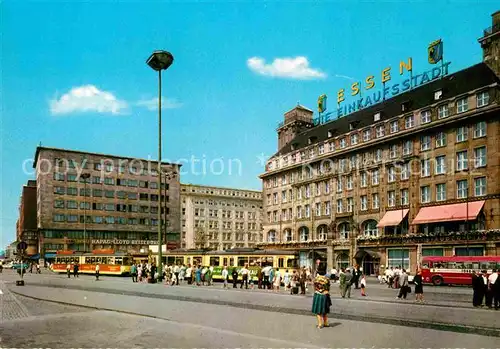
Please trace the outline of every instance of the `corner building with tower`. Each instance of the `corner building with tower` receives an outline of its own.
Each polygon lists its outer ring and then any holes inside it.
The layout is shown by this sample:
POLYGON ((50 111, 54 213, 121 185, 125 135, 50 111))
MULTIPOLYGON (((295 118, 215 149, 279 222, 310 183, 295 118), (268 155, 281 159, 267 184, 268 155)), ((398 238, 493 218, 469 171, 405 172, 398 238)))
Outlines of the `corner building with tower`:
POLYGON ((366 274, 382 273, 387 267, 402 266, 414 273, 423 256, 500 255, 500 12, 493 14, 493 25, 485 30, 479 41, 483 51, 483 62, 424 84, 379 103, 318 126, 313 119, 313 111, 300 105, 285 113, 284 120, 278 127, 278 150, 267 162, 265 172, 260 176, 263 181, 264 240, 259 247, 298 250, 300 264, 324 270, 359 265, 366 274))

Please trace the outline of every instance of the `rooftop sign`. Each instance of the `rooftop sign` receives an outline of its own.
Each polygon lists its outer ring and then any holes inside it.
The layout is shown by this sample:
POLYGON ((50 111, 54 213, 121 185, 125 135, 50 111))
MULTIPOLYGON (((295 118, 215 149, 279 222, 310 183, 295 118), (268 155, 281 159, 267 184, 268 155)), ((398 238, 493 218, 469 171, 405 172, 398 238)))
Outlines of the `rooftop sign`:
POLYGON ((384 68, 380 74, 380 82, 376 83, 375 76, 371 75, 367 76, 362 84, 360 81, 352 83, 348 92, 343 88, 337 92, 337 109, 333 111, 323 114, 326 110, 326 95, 321 95, 318 99, 318 110, 319 116, 314 119, 314 125, 322 124, 363 109, 410 90, 417 87, 443 77, 447 75, 450 62, 443 63, 443 44, 441 40, 437 40, 430 44, 428 50, 428 60, 430 64, 435 64, 441 61, 441 66, 413 76, 413 66, 411 56, 407 61, 401 60, 399 64, 399 75, 403 75, 405 71, 409 73, 409 77, 404 80, 400 83, 389 85, 392 78, 391 73, 391 67, 384 68), (358 99, 347 104, 345 102, 346 95, 350 92, 351 96, 357 97, 358 99), (375 87, 381 87, 377 92, 371 92, 375 87))

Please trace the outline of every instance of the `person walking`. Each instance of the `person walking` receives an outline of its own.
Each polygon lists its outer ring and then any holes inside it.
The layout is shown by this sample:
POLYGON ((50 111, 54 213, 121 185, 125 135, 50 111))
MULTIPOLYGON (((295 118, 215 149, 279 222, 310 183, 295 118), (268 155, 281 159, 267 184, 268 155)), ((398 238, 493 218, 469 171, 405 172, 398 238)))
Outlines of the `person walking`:
POLYGON ((242 268, 240 272, 241 272, 242 276, 242 282, 240 286, 240 288, 243 288, 243 284, 245 284, 245 289, 248 289, 248 281, 249 275, 248 264, 245 264, 243 268, 242 268))
POLYGON ((285 290, 285 291, 289 290, 291 281, 291 277, 289 273, 288 268, 283 275, 283 279, 285 290))
POLYGON ((134 283, 137 282, 137 267, 135 263, 133 265, 132 263, 131 270, 131 274, 132 280, 134 283))
POLYGON ((95 271, 96 282, 97 281, 99 280, 100 267, 99 264, 96 264, 95 271))
POLYGON ((274 281, 273 285, 274 287, 274 291, 279 293, 281 282, 281 274, 279 268, 277 268, 276 273, 274 277, 274 281))
POLYGON ((482 305, 482 300, 480 296, 482 292, 482 286, 483 282, 482 277, 480 273, 476 273, 476 271, 473 271, 472 276, 472 280, 473 298, 472 303, 474 307, 478 307, 482 305))
POLYGON ((420 269, 419 271, 418 269, 417 274, 414 278, 415 289, 416 301, 417 302, 423 303, 424 302, 423 295, 423 282, 422 273, 420 269))
POLYGON ((226 267, 225 265, 222 271, 223 287, 224 289, 228 289, 228 278, 229 274, 227 269, 227 265, 226 267))
POLYGON ((188 285, 192 284, 192 269, 191 264, 188 264, 186 270, 185 278, 186 278, 188 285))
POLYGON ((67 277, 70 278, 71 270, 71 265, 68 263, 66 267, 67 273, 67 277))
POLYGON ((408 276, 405 269, 402 269, 402 271, 399 277, 399 281, 400 287, 399 293, 397 297, 397 299, 402 299, 400 298, 406 299, 408 293, 409 285, 408 280, 408 276))
POLYGON ((496 296, 496 291, 497 286, 496 283, 499 282, 498 279, 497 269, 493 269, 491 275, 489 275, 488 280, 488 287, 489 301, 489 305, 488 305, 490 309, 493 308, 494 303, 495 305, 495 309, 498 310, 498 300, 496 296))
POLYGON ((273 286, 275 272, 273 268, 271 266, 269 270, 269 274, 268 289, 271 290, 272 290, 273 286))
POLYGON ((495 273, 496 273, 496 278, 494 278, 493 286, 494 296, 494 308, 495 310, 499 310, 500 306, 500 270, 497 269, 495 273))
POLYGON ((344 285, 342 298, 345 298, 346 294, 348 298, 351 298, 351 289, 353 280, 353 276, 350 270, 351 269, 347 269, 344 274, 344 285))
POLYGON ((265 266, 262 271, 263 273, 263 288, 266 289, 269 287, 269 280, 271 267, 269 266, 265 266))
POLYGON ((317 328, 320 329, 324 327, 329 327, 328 320, 328 314, 330 311, 331 304, 331 300, 329 292, 330 288, 330 282, 328 278, 319 274, 314 280, 314 293, 312 307, 312 313, 316 315, 317 319, 317 328))
POLYGON ((259 265, 257 272, 258 285, 258 289, 262 289, 263 277, 263 272, 261 266, 259 265))
POLYGON ((175 276, 176 281, 176 285, 179 285, 179 281, 180 267, 178 264, 176 264, 173 269, 173 273, 175 276))
POLYGON ((232 271, 233 287, 233 288, 237 288, 238 272, 236 268, 234 267, 232 271))
POLYGON ((77 277, 79 277, 79 267, 78 263, 75 263, 73 266, 73 274, 74 278, 77 277))
POLYGON ((195 273, 196 285, 199 286, 200 286, 202 281, 202 277, 201 272, 202 272, 201 265, 197 265, 199 266, 197 267, 195 273))
POLYGON ((306 289, 307 273, 305 268, 304 266, 300 272, 299 279, 300 289, 301 289, 300 293, 301 295, 305 295, 306 293, 306 289))
POLYGON ((361 296, 366 296, 366 278, 365 274, 362 274, 360 282, 361 292, 361 296))

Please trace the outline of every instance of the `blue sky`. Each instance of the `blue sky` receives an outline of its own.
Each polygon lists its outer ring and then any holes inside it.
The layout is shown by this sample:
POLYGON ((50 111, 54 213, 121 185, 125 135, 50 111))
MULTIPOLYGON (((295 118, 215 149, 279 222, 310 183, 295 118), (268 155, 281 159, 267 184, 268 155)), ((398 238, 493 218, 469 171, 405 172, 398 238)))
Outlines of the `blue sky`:
POLYGON ((157 112, 151 105, 157 95, 157 75, 144 63, 153 49, 171 50, 176 60, 164 76, 163 95, 168 102, 163 121, 164 158, 174 161, 192 156, 211 162, 222 157, 225 167, 222 175, 186 173, 181 177, 183 182, 255 189, 261 189, 261 183, 257 177, 264 169, 258 158, 261 154, 268 156, 276 151, 277 139, 275 129, 285 112, 299 103, 314 109, 317 96, 324 93, 330 95, 330 105, 338 88, 348 88, 352 82, 342 76, 363 79, 368 75, 375 74, 377 83, 382 69, 390 66, 397 68, 400 60, 412 57, 415 72, 428 71, 427 44, 438 38, 443 38, 445 58, 451 62, 451 73, 481 61, 482 54, 477 39, 491 23, 491 14, 498 9, 493 2, 416 2, 412 3, 382 2, 375 4, 353 2, 268 2, 135 2, 3 1, 1 5, 1 146, 0 247, 14 240, 21 186, 32 176, 23 172, 22 163, 33 156, 38 143, 48 146, 145 158, 157 156, 157 112), (228 173, 227 163, 232 159, 238 159, 242 165, 242 173, 228 173), (281 64, 270 65, 276 59, 283 59, 281 64))

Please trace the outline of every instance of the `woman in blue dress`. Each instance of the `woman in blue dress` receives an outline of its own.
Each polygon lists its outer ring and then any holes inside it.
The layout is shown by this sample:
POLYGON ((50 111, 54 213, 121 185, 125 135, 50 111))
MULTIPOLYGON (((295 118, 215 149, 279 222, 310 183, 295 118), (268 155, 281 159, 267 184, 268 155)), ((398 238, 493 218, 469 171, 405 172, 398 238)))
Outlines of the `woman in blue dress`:
POLYGON ((330 286, 330 282, 328 278, 324 276, 319 275, 314 279, 314 284, 315 292, 313 298, 312 311, 317 317, 318 322, 317 327, 318 329, 329 326, 328 321, 328 314, 330 310, 331 303, 331 299, 329 293, 330 286))
POLYGON ((195 273, 195 277, 197 286, 200 286, 201 282, 201 265, 198 265, 198 266, 195 273))

